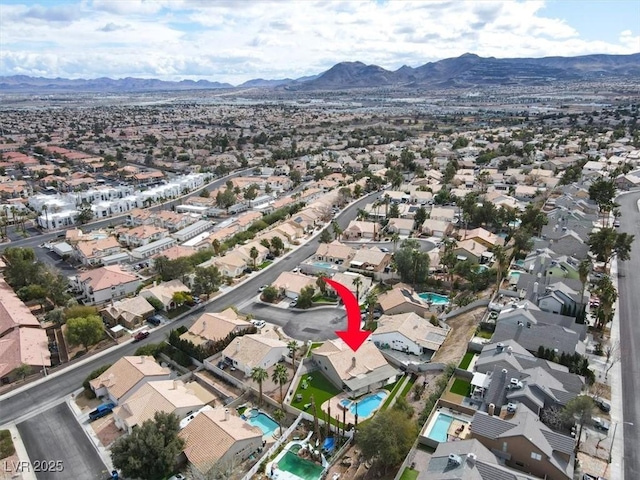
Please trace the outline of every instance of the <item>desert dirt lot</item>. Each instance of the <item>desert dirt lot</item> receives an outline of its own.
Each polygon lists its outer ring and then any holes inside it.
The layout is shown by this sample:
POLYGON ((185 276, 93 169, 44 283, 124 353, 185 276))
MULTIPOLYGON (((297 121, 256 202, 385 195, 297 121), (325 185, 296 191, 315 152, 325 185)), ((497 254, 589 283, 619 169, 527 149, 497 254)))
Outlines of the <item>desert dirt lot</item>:
POLYGON ((487 307, 479 307, 449 320, 446 322, 452 329, 445 341, 433 358, 431 362, 448 363, 452 362, 458 364, 467 350, 467 344, 472 337, 487 307))

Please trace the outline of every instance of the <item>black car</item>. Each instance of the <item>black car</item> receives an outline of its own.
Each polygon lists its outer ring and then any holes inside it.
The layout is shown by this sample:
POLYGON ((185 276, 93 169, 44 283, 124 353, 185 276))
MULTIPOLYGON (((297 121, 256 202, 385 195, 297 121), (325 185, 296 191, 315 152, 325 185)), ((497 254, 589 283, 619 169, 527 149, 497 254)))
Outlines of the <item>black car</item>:
POLYGON ((611 405, 607 402, 603 400, 598 398, 599 399, 594 399, 594 403, 597 405, 600 410, 606 413, 606 412, 610 412, 611 408, 611 405))
POLYGON ((155 315, 146 320, 148 321, 147 322, 155 326, 159 326, 162 322, 162 319, 159 317, 155 315))

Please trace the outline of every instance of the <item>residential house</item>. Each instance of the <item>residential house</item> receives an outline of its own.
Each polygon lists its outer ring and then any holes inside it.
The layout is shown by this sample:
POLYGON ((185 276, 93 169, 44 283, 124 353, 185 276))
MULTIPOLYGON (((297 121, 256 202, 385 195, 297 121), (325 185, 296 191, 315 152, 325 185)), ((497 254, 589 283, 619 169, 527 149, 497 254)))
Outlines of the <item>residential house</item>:
POLYGON ((141 284, 140 278, 134 274, 123 270, 119 265, 111 265, 80 273, 73 276, 69 277, 71 288, 81 294, 81 298, 84 304, 97 305, 116 300, 135 293, 141 284))
POLYGON ((504 238, 501 237, 483 228, 479 227, 471 230, 461 230, 459 233, 461 240, 472 240, 484 246, 485 248, 490 249, 497 245, 500 246, 504 246, 504 238))
POLYGON ((99 397, 103 398, 108 401, 118 404, 123 401, 125 401, 143 385, 150 381, 169 380, 171 377, 171 370, 167 367, 162 367, 156 362, 152 356, 125 356, 118 360, 99 376, 89 382, 91 390, 99 397))
POLYGON ((213 225, 211 221, 205 220, 199 220, 173 233, 172 235, 178 243, 182 243, 196 236, 209 230, 213 225))
POLYGON ((250 376, 253 369, 259 367, 267 370, 280 361, 286 356, 288 351, 286 343, 276 338, 271 338, 263 335, 255 334, 237 337, 222 351, 222 357, 228 364, 244 373, 246 377, 250 376))
POLYGON ((7 384, 17 379, 15 369, 23 365, 28 365, 34 373, 41 369, 51 366, 51 362, 47 335, 40 323, 27 306, 17 296, 11 287, 0 276, 0 384, 7 384))
POLYGON ((316 287, 317 278, 300 273, 288 272, 285 271, 281 273, 275 281, 271 285, 288 298, 294 299, 298 297, 303 289, 308 286, 316 287))
POLYGON ((445 237, 450 236, 454 229, 454 227, 452 223, 446 221, 433 219, 426 219, 422 225, 422 232, 426 235, 441 238, 445 237))
POLYGON ((171 237, 165 237, 160 239, 133 249, 131 251, 131 255, 134 259, 138 260, 143 260, 151 258, 172 247, 176 245, 176 240, 171 237))
POLYGON ((222 407, 213 408, 205 407, 178 433, 185 442, 181 460, 187 461, 190 466, 196 469, 204 476, 214 468, 218 468, 221 471, 227 471, 253 455, 257 455, 263 446, 263 432, 258 427, 251 425, 246 421, 231 413, 229 409, 222 407))
POLYGON ((570 354, 577 353, 585 355, 585 345, 581 340, 581 332, 577 332, 568 328, 557 325, 541 324, 532 324, 528 325, 518 324, 512 324, 508 322, 497 323, 492 340, 492 341, 504 343, 509 340, 514 340, 525 348, 531 352, 537 352, 540 346, 554 350, 559 355, 563 353, 570 354))
POLYGON ((567 230, 562 236, 556 239, 549 239, 547 244, 549 248, 559 255, 563 255, 572 256, 580 260, 586 259, 589 251, 589 245, 575 231, 567 230))
POLYGON ((312 350, 312 360, 333 385, 353 397, 357 397, 369 392, 374 391, 396 381, 399 372, 389 364, 377 348, 372 342, 367 341, 355 352, 341 339, 325 341, 320 347, 312 350))
POLYGON ((376 239, 380 231, 380 226, 374 222, 352 220, 342 234, 343 238, 347 240, 362 239, 376 239))
POLYGON ((101 310, 100 313, 106 324, 110 327, 117 325, 121 325, 128 329, 134 329, 144 323, 155 311, 154 307, 142 296, 135 297, 122 300, 110 304, 101 310))
POLYGON ((388 272, 392 257, 391 253, 385 252, 376 247, 369 248, 364 246, 357 250, 349 262, 349 270, 359 273, 363 273, 369 275, 373 274, 374 278, 383 273, 388 272))
POLYGON ((125 400, 119 402, 118 406, 113 411, 115 426, 119 429, 131 433, 134 428, 141 425, 148 420, 153 420, 156 413, 161 413, 173 414, 181 420, 205 406, 206 402, 192 390, 182 382, 175 380, 156 380, 147 382, 125 400))
POLYGON ((140 295, 148 299, 153 298, 162 303, 164 310, 171 310, 176 308, 179 306, 174 299, 174 295, 179 292, 183 292, 190 293, 190 289, 179 279, 175 279, 170 281, 161 283, 141 290, 140 295))
POLYGON ((413 312, 391 315, 385 314, 378 321, 378 327, 372 334, 372 341, 378 346, 418 356, 437 352, 449 333, 448 329, 433 325, 429 321, 413 312))
POLYGON ((285 239, 290 245, 303 236, 305 231, 303 227, 294 222, 288 221, 279 225, 271 231, 274 232, 285 239))
POLYGON ((578 333, 581 340, 585 340, 587 333, 587 324, 577 323, 575 317, 563 315, 546 311, 542 311, 539 307, 526 300, 519 304, 502 309, 496 321, 498 324, 504 322, 513 325, 522 325, 528 328, 532 325, 555 325, 572 330, 578 333))
MULTIPOLYGON (((373 283, 371 278, 356 273, 348 272, 338 272, 333 275, 332 280, 338 282, 346 287, 358 300, 360 302, 365 298, 373 283), (360 285, 356 285, 356 284, 359 278, 360 285)), ((334 288, 327 284, 327 291, 334 292, 334 288)))
POLYGON ((164 238, 168 235, 168 231, 163 228, 157 227, 153 225, 141 225, 128 230, 126 230, 121 232, 119 236, 119 240, 126 245, 130 247, 139 247, 164 238))
POLYGON ((209 265, 209 263, 215 265, 223 276, 234 278, 243 274, 248 265, 247 258, 236 250, 233 250, 220 257, 215 257, 201 266, 209 265))
POLYGON ((76 245, 76 255, 83 265, 89 266, 93 266, 101 264, 104 257, 107 257, 121 252, 122 248, 116 238, 112 236, 107 236, 109 237, 85 241, 79 241, 76 245))
POLYGON ((459 213, 457 209, 452 207, 445 207, 433 206, 429 215, 429 219, 434 220, 438 220, 450 223, 452 223, 454 219, 458 217, 459 213))
POLYGON ((234 251, 244 258, 247 265, 258 267, 265 261, 267 256, 270 252, 269 248, 268 248, 263 245, 258 241, 255 240, 242 245, 237 246, 234 251), (257 253, 257 257, 255 259, 251 257, 251 253, 254 247, 257 253))
POLYGON ((378 302, 385 315, 392 315, 412 312, 424 318, 430 317, 432 313, 429 304, 419 296, 410 286, 400 283, 395 285, 392 289, 384 293, 378 297, 378 302))
POLYGON ((582 285, 579 280, 567 278, 561 278, 550 276, 543 276, 540 272, 536 275, 525 273, 521 273, 516 284, 516 288, 520 293, 521 298, 526 298, 538 306, 541 310, 553 313, 561 313, 567 315, 575 316, 585 309, 588 301, 588 295, 582 292, 582 285))
POLYGON ((349 264, 350 260, 355 256, 356 250, 349 246, 343 244, 337 240, 330 243, 320 243, 313 258, 316 261, 321 262, 325 262, 344 267, 345 269, 349 264))
POLYGON ((412 233, 414 224, 414 220, 406 218, 393 218, 389 220, 386 229, 391 233, 396 233, 402 236, 408 236, 412 233))
POLYGON ((242 316, 238 315, 235 310, 228 308, 222 312, 210 313, 208 312, 201 315, 186 332, 181 335, 181 339, 190 341, 195 345, 207 346, 216 341, 224 339, 231 334, 236 334, 252 328, 252 324, 242 316))
POLYGON ((501 417, 478 411, 474 416, 471 425, 471 435, 491 451, 500 452, 500 456, 505 459, 505 465, 550 480, 573 480, 575 458, 574 457, 575 442, 573 438, 554 431, 541 422, 536 414, 520 403, 514 414, 501 417))
POLYGON ((458 260, 463 261, 470 261, 475 264, 487 263, 491 256, 491 255, 487 248, 482 244, 471 239, 458 241, 454 250, 458 260))
POLYGON ((450 442, 441 442, 431 456, 426 469, 420 469, 416 480, 497 480, 539 480, 539 478, 510 468, 504 465, 504 460, 475 439, 450 442))

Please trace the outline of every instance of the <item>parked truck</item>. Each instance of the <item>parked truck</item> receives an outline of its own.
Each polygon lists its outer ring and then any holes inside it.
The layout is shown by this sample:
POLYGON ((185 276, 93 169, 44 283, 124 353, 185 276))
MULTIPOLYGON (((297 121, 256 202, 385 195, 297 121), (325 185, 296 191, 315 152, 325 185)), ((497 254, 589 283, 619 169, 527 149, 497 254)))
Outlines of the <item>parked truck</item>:
POLYGON ((97 408, 89 413, 89 417, 90 421, 94 421, 107 415, 115 408, 115 403, 109 402, 98 406, 97 408))

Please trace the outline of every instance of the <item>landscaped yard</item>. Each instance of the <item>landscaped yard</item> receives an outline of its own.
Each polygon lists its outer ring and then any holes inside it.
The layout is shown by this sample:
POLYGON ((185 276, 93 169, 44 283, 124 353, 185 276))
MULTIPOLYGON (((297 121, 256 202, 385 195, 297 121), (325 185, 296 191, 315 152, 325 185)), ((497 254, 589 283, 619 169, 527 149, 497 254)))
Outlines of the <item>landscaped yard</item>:
POLYGON ((171 310, 170 310, 166 312, 166 316, 170 319, 173 319, 177 317, 177 316, 190 310, 191 306, 190 308, 188 305, 183 305, 171 310))
POLYGON ((419 471, 406 467, 402 474, 400 478, 400 480, 414 480, 418 479, 419 471))
POLYGON ((267 260, 259 265, 258 268, 260 270, 265 268, 273 263, 271 260, 267 260))
POLYGON ((457 377, 451 387, 450 392, 458 395, 465 396, 465 397, 469 395, 471 391, 471 385, 469 381, 457 377))
POLYGON ((480 329, 479 328, 476 332, 476 336, 481 338, 490 339, 492 338, 493 334, 492 332, 487 331, 480 329))
POLYGON ((319 295, 317 295, 312 299, 314 303, 336 304, 338 300, 334 297, 330 297, 319 295))
POLYGON ((462 360, 459 365, 459 368, 465 370, 468 368, 474 356, 474 352, 467 352, 464 356, 462 360))
POLYGON ((319 371, 317 370, 304 375, 301 379, 292 400, 292 406, 311 413, 309 406, 306 410, 304 406, 311 403, 311 396, 313 396, 319 418, 324 418, 325 414, 320 407, 324 402, 341 392, 319 371), (298 400, 298 395, 301 395, 301 400, 298 400), (302 388, 306 384, 308 388, 302 388))
POLYGON ((307 357, 310 357, 312 353, 312 350, 319 347, 324 343, 322 342, 314 342, 316 343, 312 343, 311 347, 308 352, 307 357))
POLYGON ((0 459, 4 459, 11 456, 15 453, 15 450, 11 436, 10 430, 0 430, 0 459))

